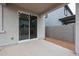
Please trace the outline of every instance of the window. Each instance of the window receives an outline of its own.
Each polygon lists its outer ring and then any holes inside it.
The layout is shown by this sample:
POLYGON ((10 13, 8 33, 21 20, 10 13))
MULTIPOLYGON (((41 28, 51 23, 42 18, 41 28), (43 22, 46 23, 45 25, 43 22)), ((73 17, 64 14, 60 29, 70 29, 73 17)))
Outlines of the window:
POLYGON ((5 33, 4 29, 3 26, 4 28, 3 23, 3 7, 0 3, 0 33, 5 33))
POLYGON ((2 32, 2 5, 0 5, 0 32, 2 32))

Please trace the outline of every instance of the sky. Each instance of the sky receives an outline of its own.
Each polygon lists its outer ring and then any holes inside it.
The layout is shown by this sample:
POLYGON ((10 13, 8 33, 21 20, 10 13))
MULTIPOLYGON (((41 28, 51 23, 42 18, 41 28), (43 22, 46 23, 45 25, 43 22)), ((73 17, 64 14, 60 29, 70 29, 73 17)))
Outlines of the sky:
POLYGON ((73 13, 74 15, 75 13, 75 3, 69 3, 68 5, 73 13))

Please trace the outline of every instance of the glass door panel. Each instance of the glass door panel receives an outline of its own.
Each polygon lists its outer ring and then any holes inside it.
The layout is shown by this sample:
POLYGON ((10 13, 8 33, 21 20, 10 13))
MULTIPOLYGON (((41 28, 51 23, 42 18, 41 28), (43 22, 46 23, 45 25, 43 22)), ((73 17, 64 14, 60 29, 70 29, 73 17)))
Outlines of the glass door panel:
POLYGON ((37 17, 35 16, 30 16, 30 39, 35 38, 37 38, 37 17))
POLYGON ((29 15, 21 13, 19 15, 19 40, 24 40, 29 39, 29 15))

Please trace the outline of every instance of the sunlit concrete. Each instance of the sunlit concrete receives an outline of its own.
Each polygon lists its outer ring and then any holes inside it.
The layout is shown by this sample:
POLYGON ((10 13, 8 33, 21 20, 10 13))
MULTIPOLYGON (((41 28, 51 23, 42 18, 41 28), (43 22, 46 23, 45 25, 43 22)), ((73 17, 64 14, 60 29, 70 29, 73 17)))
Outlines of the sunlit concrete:
POLYGON ((17 56, 15 55, 22 56, 20 55, 25 56, 71 56, 76 55, 70 50, 57 45, 44 40, 32 40, 34 41, 29 41, 24 43, 13 45, 7 46, 2 48, 2 50, 0 50, 0 55, 10 55, 17 56))

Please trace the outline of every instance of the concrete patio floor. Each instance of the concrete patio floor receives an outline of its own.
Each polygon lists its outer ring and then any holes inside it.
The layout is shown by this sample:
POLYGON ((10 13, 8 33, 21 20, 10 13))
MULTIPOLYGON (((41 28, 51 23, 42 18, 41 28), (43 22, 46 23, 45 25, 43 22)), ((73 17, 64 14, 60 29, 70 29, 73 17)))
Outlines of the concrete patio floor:
POLYGON ((33 40, 31 41, 30 41, 18 44, 9 46, 3 47, 1 51, 0 49, 0 55, 5 56, 73 56, 76 54, 72 53, 74 52, 66 48, 64 48, 55 44, 49 42, 45 40, 33 40))

